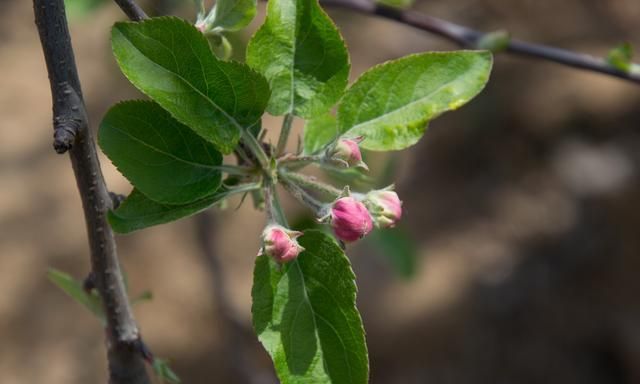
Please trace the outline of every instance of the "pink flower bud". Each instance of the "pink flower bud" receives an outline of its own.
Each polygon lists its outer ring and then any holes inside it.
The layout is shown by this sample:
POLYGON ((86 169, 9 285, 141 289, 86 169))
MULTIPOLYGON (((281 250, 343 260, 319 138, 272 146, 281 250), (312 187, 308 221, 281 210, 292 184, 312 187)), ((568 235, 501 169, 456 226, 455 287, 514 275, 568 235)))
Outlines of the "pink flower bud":
POLYGON ((359 143, 363 140, 362 136, 357 138, 349 139, 343 138, 339 139, 329 153, 330 159, 345 163, 346 166, 353 166, 362 168, 368 171, 368 168, 362 160, 362 156, 359 147, 359 143))
POLYGON ((196 29, 198 29, 202 34, 206 33, 208 27, 206 22, 204 21, 198 21, 195 25, 196 29))
POLYGON ((381 228, 387 228, 394 227, 395 225, 400 219, 402 215, 402 204, 396 192, 389 190, 375 190, 368 193, 363 201, 364 203, 371 213, 376 227, 381 228))
POLYGON ((371 216, 364 204, 352 197, 348 196, 338 199, 333 203, 330 214, 332 227, 336 236, 344 242, 353 242, 365 236, 372 230, 373 224, 371 216))
POLYGON ((264 230, 262 235, 263 245, 260 253, 265 254, 271 257, 276 261, 280 263, 285 263, 294 259, 304 250, 295 239, 303 234, 301 232, 289 230, 279 225, 268 225, 264 230))

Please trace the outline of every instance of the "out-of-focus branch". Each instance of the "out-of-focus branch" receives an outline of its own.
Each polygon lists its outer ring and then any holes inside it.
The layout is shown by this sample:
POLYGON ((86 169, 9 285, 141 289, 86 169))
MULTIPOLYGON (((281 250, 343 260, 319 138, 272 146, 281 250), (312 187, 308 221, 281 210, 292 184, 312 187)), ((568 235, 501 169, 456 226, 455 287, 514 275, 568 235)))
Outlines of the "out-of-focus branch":
POLYGON ((196 216, 195 220, 197 241, 205 264, 208 268, 212 283, 212 289, 215 300, 216 314, 221 324, 225 352, 228 365, 235 383, 242 384, 251 384, 265 382, 260 378, 268 375, 256 367, 252 367, 252 363, 247 357, 247 341, 256 339, 251 329, 243 324, 239 319, 229 300, 223 267, 218 253, 215 248, 215 234, 217 226, 215 212, 208 210, 196 216))
POLYGON ((146 14, 138 4, 133 0, 114 0, 116 3, 123 11, 127 16, 127 17, 133 21, 140 21, 149 17, 146 14))
MULTIPOLYGON (((435 34, 452 41, 460 46, 470 48, 477 48, 478 43, 488 34, 483 32, 445 20, 440 19, 412 10, 401 10, 377 4, 369 0, 321 0, 321 4, 325 6, 343 8, 365 14, 380 16, 389 19, 435 34)), ((599 73, 619 78, 640 84, 640 71, 623 71, 609 64, 605 59, 550 46, 530 43, 514 39, 510 39, 504 52, 552 62, 576 68, 599 73)), ((136 21, 144 19, 146 15, 133 0, 114 0, 131 19, 136 21)))
POLYGON ((90 248, 93 281, 100 294, 104 307, 107 323, 109 374, 111 384, 148 384, 149 380, 139 348, 140 344, 139 332, 130 307, 117 255, 113 233, 106 219, 106 214, 113 204, 103 178, 94 142, 89 128, 65 13, 64 0, 34 0, 34 12, 49 75, 53 104, 55 138, 54 143, 56 151, 63 152, 68 150, 82 201, 90 248))
MULTIPOLYGON (((347 9, 365 14, 378 16, 393 20, 437 35, 447 39, 463 47, 476 48, 478 44, 487 34, 473 29, 411 10, 400 10, 377 4, 369 0, 321 0, 321 4, 328 7, 337 7, 347 9)), ((632 71, 628 72, 623 71, 611 65, 604 59, 563 49, 511 39, 503 52, 554 62, 576 68, 604 74, 640 84, 640 73, 632 71)))

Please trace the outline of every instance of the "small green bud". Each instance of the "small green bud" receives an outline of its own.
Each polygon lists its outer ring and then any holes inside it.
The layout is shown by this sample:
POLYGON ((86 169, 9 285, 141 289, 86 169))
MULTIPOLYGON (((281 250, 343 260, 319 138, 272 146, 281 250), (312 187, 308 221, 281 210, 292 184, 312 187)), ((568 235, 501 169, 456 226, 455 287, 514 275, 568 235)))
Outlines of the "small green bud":
POLYGON ((632 67, 633 48, 630 43, 626 42, 617 46, 610 50, 606 59, 608 64, 624 72, 629 73, 632 67))
POLYGON ((479 39, 475 48, 487 50, 495 53, 497 52, 501 52, 507 49, 511 38, 509 32, 505 30, 498 30, 486 34, 479 39))

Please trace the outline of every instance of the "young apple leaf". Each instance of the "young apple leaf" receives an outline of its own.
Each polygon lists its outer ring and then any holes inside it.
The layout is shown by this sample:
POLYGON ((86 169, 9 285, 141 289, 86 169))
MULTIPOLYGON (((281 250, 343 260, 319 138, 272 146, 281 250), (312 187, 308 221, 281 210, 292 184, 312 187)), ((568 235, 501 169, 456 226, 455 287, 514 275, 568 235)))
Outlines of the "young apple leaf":
POLYGON ((505 51, 508 47, 511 40, 511 37, 509 32, 505 30, 497 30, 492 32, 486 33, 476 44, 477 49, 487 50, 496 53, 505 51))
POLYGON ((121 70, 132 83, 173 115, 179 121, 188 126, 201 136, 210 141, 223 153, 230 153, 237 143, 241 130, 254 124, 262 115, 269 99, 269 88, 265 79, 245 65, 235 62, 218 60, 212 52, 204 35, 187 22, 175 17, 161 17, 139 22, 117 22, 112 29, 112 48, 121 70))
POLYGON ((212 19, 211 26, 211 30, 228 31, 237 31, 247 26, 252 21, 256 14, 257 4, 257 0, 217 0, 211 15, 212 19))
POLYGON ((140 229, 173 221, 195 214, 210 207, 226 198, 232 194, 242 192, 247 192, 256 189, 257 185, 253 184, 249 184, 244 186, 236 186, 231 189, 223 185, 213 194, 191 203, 182 205, 174 205, 159 203, 148 198, 142 193, 135 188, 123 203, 114 211, 109 212, 108 219, 111 226, 116 233, 129 233, 140 229))
POLYGON ((101 299, 95 291, 87 292, 84 288, 82 283, 71 276, 61 271, 51 268, 48 272, 48 279, 73 299, 82 305, 95 315, 102 323, 104 325, 106 325, 106 319, 102 305, 101 299))
POLYGON ((383 151, 404 149, 414 144, 422 137, 428 122, 444 112, 458 108, 470 100, 482 90, 489 77, 492 64, 492 54, 486 51, 455 51, 415 54, 376 66, 363 74, 347 91, 338 108, 338 126, 340 132, 349 137, 364 136, 364 141, 360 144, 364 149, 383 151))
POLYGON ((268 108, 268 112, 274 115, 292 113, 300 117, 309 118, 327 111, 342 95, 347 84, 350 65, 347 49, 335 25, 319 5, 317 0, 269 0, 266 20, 250 41, 247 50, 247 63, 267 77, 271 86, 272 93, 268 108))
POLYGON ((307 121, 304 129, 303 146, 305 154, 313 154, 325 147, 329 143, 336 138, 338 134, 336 117, 329 113, 325 113, 307 121))
POLYGON ((161 379, 163 383, 178 384, 182 383, 180 379, 170 367, 167 360, 155 357, 153 360, 152 367, 154 372, 157 377, 161 379))
POLYGON ((632 65, 633 52, 633 48, 631 44, 627 42, 625 42, 613 48, 608 54, 607 58, 607 62, 618 70, 628 73, 631 71, 632 65))
POLYGON ((376 2, 383 5, 395 8, 405 9, 410 7, 414 4, 415 0, 377 0, 376 2))
POLYGON ((218 167, 221 163, 223 158, 214 146, 177 121, 157 104, 149 101, 127 101, 113 106, 107 113, 99 128, 99 145, 114 164, 133 185, 148 197, 161 203, 176 204, 192 203, 212 194, 221 184, 221 173, 218 167))
POLYGON ((259 256, 256 261, 252 293, 253 301, 252 310, 254 327, 260 340, 272 358, 281 384, 302 383, 362 384, 368 383, 368 358, 361 319, 355 305, 356 288, 353 274, 349 261, 337 243, 328 234, 308 229, 300 239, 300 243, 306 250, 295 260, 279 267, 267 256, 259 256))

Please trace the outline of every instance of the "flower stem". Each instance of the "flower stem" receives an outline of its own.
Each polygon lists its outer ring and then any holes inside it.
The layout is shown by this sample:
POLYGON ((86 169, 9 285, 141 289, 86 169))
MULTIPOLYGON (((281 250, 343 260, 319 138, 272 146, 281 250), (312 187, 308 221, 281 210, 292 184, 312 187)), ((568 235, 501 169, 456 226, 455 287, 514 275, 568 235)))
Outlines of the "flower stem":
POLYGON ((280 172, 280 176, 285 179, 301 187, 315 190, 322 193, 335 199, 341 196, 342 192, 341 190, 331 185, 322 182, 313 177, 294 172, 289 172, 282 170, 280 172))
POLYGON ((324 160, 324 156, 318 155, 308 155, 306 156, 291 156, 280 159, 278 163, 284 167, 291 168, 295 168, 299 169, 313 163, 321 164, 324 160))
POLYGON ((242 145, 238 145, 234 151, 238 159, 238 163, 242 165, 245 165, 254 164, 254 163, 249 157, 243 148, 242 145))
POLYGON ((288 227, 286 217, 280 204, 275 187, 274 183, 268 183, 264 186, 265 204, 265 210, 267 217, 268 223, 276 223, 286 227, 288 227))
POLYGON ((308 207, 313 210, 315 214, 319 217, 324 216, 326 204, 319 201, 310 195, 303 189, 294 183, 285 178, 281 179, 282 184, 287 191, 295 198, 304 205, 308 207))
POLYGON ((348 164, 344 161, 336 159, 328 158, 324 153, 320 155, 310 155, 288 156, 283 157, 277 162, 284 167, 294 169, 301 169, 311 164, 315 164, 320 167, 325 168, 332 168, 343 169, 348 168, 348 164))
POLYGON ((284 116, 284 118, 279 138, 276 151, 276 156, 280 156, 284 152, 290 133, 294 116, 290 112, 284 116))

